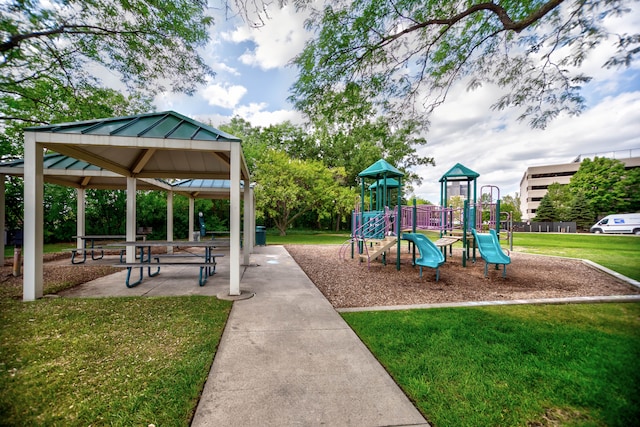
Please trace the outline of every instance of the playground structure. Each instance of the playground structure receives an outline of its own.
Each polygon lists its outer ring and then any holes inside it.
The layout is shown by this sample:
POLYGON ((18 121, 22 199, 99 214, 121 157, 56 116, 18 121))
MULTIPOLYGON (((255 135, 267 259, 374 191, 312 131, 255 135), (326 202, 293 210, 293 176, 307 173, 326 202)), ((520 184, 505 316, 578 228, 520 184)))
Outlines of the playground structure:
MULTIPOLYGON (((487 264, 503 265, 505 276, 507 260, 497 257, 497 251, 491 238, 494 234, 499 248, 499 235, 503 230, 511 240, 511 215, 500 211, 500 192, 497 186, 482 186, 480 201, 477 200, 477 180, 479 174, 458 163, 441 177, 441 205, 417 205, 415 199, 412 206, 402 206, 402 179, 404 174, 384 160, 380 160, 359 174, 362 186, 360 198, 353 212, 350 245, 352 259, 357 251, 360 260, 369 262, 379 257, 386 265, 386 254, 396 246, 396 268, 400 270, 401 239, 413 243, 413 264, 421 266, 420 273, 422 277, 422 266, 436 268, 436 281, 439 277, 439 266, 447 260, 447 245, 452 256, 452 245, 459 241, 463 244, 462 264, 465 268, 468 260, 476 261, 476 248, 487 264), (447 188, 449 183, 466 183, 466 197, 463 207, 448 206, 447 188), (436 231, 440 238, 434 242, 427 243, 416 235, 423 236, 417 231, 436 231), (365 210, 365 179, 376 180, 369 187, 368 210, 365 210), (417 244, 421 256, 416 261, 415 252, 417 244), (493 234, 487 234, 491 230, 493 234)), ((345 257, 347 245, 343 245, 341 256, 345 257)), ((508 258, 500 248, 500 253, 508 258)))

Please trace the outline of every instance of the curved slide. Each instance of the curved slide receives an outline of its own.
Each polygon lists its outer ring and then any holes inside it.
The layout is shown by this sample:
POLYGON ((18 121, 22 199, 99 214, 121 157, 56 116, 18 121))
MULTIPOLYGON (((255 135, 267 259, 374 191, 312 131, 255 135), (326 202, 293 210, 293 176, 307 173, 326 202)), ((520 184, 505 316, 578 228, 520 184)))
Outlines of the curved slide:
POLYGON ((434 243, 422 234, 416 233, 402 233, 402 239, 414 242, 420 253, 420 258, 415 260, 415 265, 420 266, 420 277, 422 277, 422 267, 427 267, 436 269, 436 281, 439 281, 439 268, 445 261, 444 255, 434 243))
POLYGON ((488 264, 495 264, 497 269, 499 265, 503 265, 503 277, 506 277, 506 265, 510 264, 511 260, 509 256, 505 254, 501 247, 495 230, 490 228, 489 233, 478 233, 474 228, 472 230, 473 235, 481 256, 485 262, 485 278, 488 274, 488 264))

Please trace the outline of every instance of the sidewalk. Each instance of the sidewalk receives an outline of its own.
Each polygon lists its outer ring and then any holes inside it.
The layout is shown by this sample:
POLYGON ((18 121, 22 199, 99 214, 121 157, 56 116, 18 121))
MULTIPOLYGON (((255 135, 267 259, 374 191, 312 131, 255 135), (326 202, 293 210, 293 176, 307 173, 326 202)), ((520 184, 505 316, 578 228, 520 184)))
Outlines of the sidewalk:
POLYGON ((355 334, 281 246, 258 247, 251 257, 252 266, 247 267, 241 281, 241 291, 256 292, 252 298, 235 302, 193 421, 193 426, 280 426, 301 425, 358 426, 429 425, 355 334))

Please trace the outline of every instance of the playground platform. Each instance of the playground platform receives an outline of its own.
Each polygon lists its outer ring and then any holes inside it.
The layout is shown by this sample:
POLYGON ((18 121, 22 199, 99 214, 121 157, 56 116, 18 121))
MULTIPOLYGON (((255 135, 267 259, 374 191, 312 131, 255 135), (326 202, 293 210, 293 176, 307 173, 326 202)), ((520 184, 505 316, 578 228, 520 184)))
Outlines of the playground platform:
MULTIPOLYGON (((282 246, 256 247, 249 266, 244 267, 241 282, 242 296, 251 298, 235 301, 191 426, 219 426, 347 425, 370 426, 392 425, 421 426, 429 425, 394 381, 282 246)), ((113 296, 214 295, 228 291, 228 257, 222 257, 218 265, 217 272, 203 287, 197 285, 195 270, 176 267, 164 268, 161 274, 130 289, 124 286, 124 272, 115 273, 80 286, 63 294, 67 297, 113 296)))

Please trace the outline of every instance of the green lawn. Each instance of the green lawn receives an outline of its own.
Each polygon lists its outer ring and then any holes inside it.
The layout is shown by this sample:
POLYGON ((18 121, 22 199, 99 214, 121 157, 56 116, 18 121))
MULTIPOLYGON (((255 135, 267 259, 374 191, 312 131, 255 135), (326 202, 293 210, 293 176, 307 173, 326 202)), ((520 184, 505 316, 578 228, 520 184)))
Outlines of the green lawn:
POLYGON ((160 298, 46 299, 28 303, 0 299, 0 425, 129 426, 170 426, 189 425, 207 376, 232 303, 207 297, 160 298))
POLYGON ((266 239, 268 244, 341 244, 347 241, 350 237, 350 232, 322 232, 303 230, 304 231, 294 230, 288 231, 286 236, 280 236, 278 230, 267 230, 266 239))
POLYGON ((455 426, 623 426, 637 425, 640 418, 640 371, 637 366, 640 355, 640 303, 627 304, 507 306, 382 312, 344 313, 343 317, 356 332, 434 427, 455 426))
MULTIPOLYGON (((588 259, 636 280, 640 280, 640 236, 577 234, 516 233, 513 239, 514 251, 577 258, 588 259)), ((506 240, 502 243, 506 248, 506 240)))

